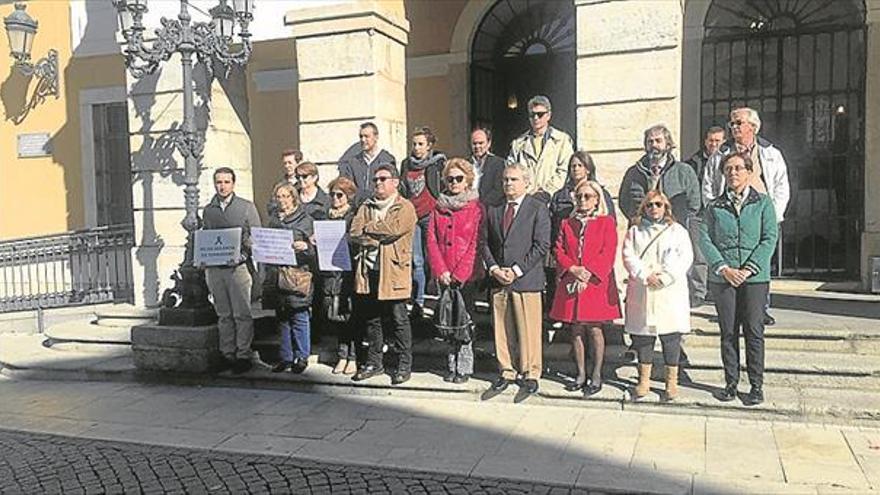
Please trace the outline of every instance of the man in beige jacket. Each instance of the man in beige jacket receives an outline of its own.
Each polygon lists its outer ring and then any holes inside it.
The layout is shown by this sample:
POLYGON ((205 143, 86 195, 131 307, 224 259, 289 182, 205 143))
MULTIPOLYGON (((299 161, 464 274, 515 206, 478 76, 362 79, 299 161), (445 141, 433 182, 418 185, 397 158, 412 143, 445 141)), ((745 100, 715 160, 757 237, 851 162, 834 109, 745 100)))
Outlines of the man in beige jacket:
POLYGON ((568 170, 568 163, 574 151, 573 141, 568 134, 549 125, 552 115, 552 106, 548 96, 538 95, 530 99, 527 105, 531 129, 512 141, 507 161, 511 163, 519 163, 529 168, 534 179, 532 188, 529 192, 533 194, 545 204, 549 203, 551 196, 565 184, 568 170))
POLYGON ((383 346, 388 335, 389 350, 397 355, 397 365, 392 375, 392 384, 402 384, 410 379, 412 361, 411 326, 405 302, 410 296, 412 288, 412 240, 417 218, 413 205, 398 194, 399 176, 396 166, 383 164, 377 167, 371 178, 374 186, 374 195, 361 204, 350 225, 350 240, 355 249, 354 285, 355 293, 354 321, 363 322, 365 329, 366 360, 352 379, 357 382, 383 374, 383 346))

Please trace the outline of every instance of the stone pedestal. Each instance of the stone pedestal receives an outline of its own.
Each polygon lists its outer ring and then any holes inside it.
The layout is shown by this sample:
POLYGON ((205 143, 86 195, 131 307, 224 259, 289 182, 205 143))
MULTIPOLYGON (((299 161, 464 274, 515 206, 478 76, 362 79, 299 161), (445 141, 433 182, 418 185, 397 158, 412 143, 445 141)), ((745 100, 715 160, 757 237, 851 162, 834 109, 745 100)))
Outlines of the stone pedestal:
MULTIPOLYGON (((133 205, 135 229, 135 247, 131 250, 136 304, 143 307, 157 306, 163 290, 173 285, 170 275, 183 260, 187 233, 180 224, 185 215, 184 202, 184 159, 175 149, 170 134, 181 127, 183 120, 183 97, 180 55, 175 55, 152 75, 137 80, 127 73, 133 205)), ((243 69, 233 67, 227 79, 219 67, 214 78, 203 64, 196 63, 193 70, 195 114, 195 127, 206 136, 199 187, 199 205, 204 206, 214 194, 212 172, 216 167, 229 166, 236 171, 236 194, 247 199, 253 198, 249 129, 246 88, 243 69)))
POLYGON ((409 24, 405 18, 403 2, 399 0, 361 1, 316 8, 295 10, 288 13, 284 22, 292 28, 296 47, 299 105, 299 142, 304 155, 326 169, 321 171, 321 176, 336 176, 335 163, 347 148, 358 140, 359 124, 365 121, 373 121, 379 129, 379 145, 393 154, 400 161, 407 153, 405 49, 408 40, 409 24))
POLYGON ((865 112, 865 153, 864 198, 865 210, 864 227, 861 240, 861 280, 863 289, 871 290, 871 274, 870 259, 874 256, 880 256, 880 203, 877 199, 880 195, 880 160, 876 157, 880 156, 880 64, 875 63, 880 57, 880 2, 870 1, 868 5, 867 20, 868 32, 866 49, 867 49, 865 112))
POLYGON ((216 325, 200 326, 176 326, 143 325, 132 328, 131 338, 134 362, 138 369, 149 371, 193 373, 207 373, 219 364, 221 356, 218 349, 218 329, 216 325))

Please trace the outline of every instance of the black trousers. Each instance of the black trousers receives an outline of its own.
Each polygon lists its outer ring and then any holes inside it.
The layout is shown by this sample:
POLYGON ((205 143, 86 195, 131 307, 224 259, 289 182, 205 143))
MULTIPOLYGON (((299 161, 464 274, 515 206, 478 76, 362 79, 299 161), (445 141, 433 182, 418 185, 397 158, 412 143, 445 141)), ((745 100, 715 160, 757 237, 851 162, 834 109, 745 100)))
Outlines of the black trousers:
POLYGON ((412 363, 412 335, 410 322, 405 300, 378 300, 379 273, 370 271, 369 276, 369 283, 370 293, 366 295, 357 295, 354 300, 355 304, 353 316, 355 320, 355 325, 362 324, 360 335, 366 357, 364 363, 370 366, 383 367, 383 357, 382 348, 386 342, 389 347, 389 351, 397 356, 397 363, 396 367, 398 373, 407 373, 411 371, 412 363))
MULTIPOLYGON (((678 366, 680 361, 681 345, 681 333, 672 333, 658 336, 660 337, 664 362, 668 366, 678 366)), ((654 352, 655 336, 635 335, 631 335, 633 346, 637 353, 639 364, 652 364, 654 352)))
POLYGON ((739 347, 739 335, 741 327, 745 341, 746 349, 746 366, 750 384, 755 387, 761 387, 763 383, 764 359, 764 308, 769 290, 769 283, 747 283, 735 288, 728 284, 709 283, 718 316, 721 338, 721 354, 726 384, 733 385, 738 383, 740 374, 739 347))

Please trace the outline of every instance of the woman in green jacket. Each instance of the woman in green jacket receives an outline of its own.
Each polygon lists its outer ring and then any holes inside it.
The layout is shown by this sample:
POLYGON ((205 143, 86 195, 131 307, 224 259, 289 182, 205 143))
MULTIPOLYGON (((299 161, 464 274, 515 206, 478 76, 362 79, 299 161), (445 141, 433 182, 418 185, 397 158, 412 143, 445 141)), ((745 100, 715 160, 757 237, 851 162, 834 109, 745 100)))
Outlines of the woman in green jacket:
POLYGON ((754 168, 749 154, 731 154, 723 158, 720 166, 728 184, 726 192, 711 202, 706 208, 700 230, 700 247, 706 258, 709 269, 709 286, 715 302, 721 336, 721 355, 724 368, 726 387, 716 398, 723 401, 733 401, 737 396, 737 386, 740 375, 739 362, 739 328, 742 327, 746 345, 746 361, 751 390, 743 400, 746 405, 756 405, 763 402, 764 336, 763 314, 770 283, 770 260, 775 248, 778 234, 775 212, 770 198, 749 186, 754 168))

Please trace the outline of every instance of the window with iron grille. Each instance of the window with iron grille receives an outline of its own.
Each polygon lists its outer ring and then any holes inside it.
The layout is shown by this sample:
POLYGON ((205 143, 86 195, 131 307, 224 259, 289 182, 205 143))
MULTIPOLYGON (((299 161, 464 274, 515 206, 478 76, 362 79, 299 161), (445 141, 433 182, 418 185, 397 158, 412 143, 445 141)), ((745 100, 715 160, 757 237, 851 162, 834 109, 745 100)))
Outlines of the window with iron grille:
POLYGON ((130 162, 129 131, 127 106, 125 102, 97 104, 92 105, 94 134, 95 172, 97 222, 98 226, 128 224, 133 223, 132 202, 132 176, 130 162))

